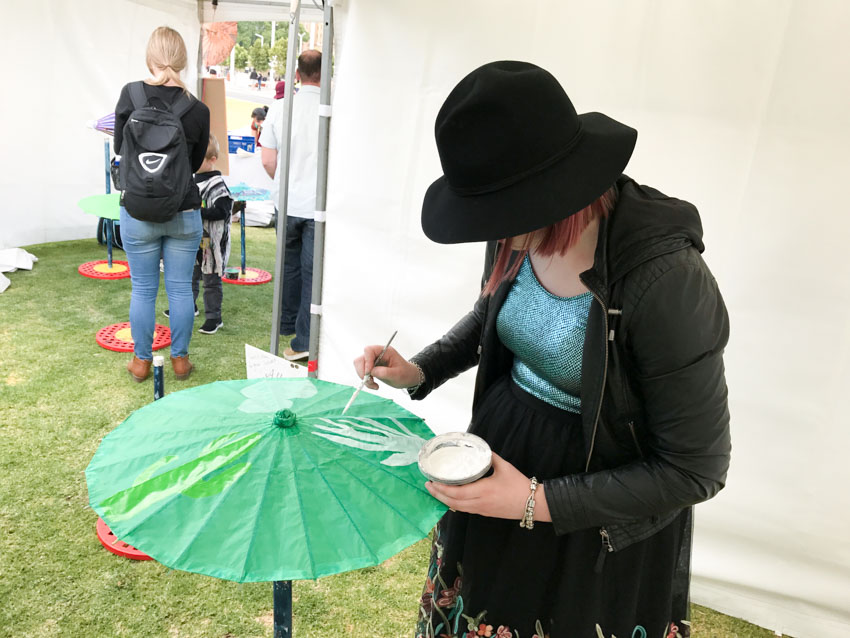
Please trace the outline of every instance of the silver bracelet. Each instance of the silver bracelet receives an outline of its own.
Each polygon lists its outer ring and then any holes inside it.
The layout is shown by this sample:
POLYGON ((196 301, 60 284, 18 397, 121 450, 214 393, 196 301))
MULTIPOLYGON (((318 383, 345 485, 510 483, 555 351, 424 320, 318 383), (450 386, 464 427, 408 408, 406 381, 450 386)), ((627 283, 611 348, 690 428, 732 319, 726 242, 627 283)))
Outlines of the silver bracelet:
POLYGON ((414 386, 406 388, 407 392, 412 395, 424 384, 425 380, 425 376, 423 371, 420 365, 414 361, 410 361, 416 368, 418 372, 418 383, 414 386))
POLYGON ((530 484, 530 494, 526 502, 524 515, 520 523, 520 527, 531 530, 534 526, 533 516, 535 504, 535 494, 538 484, 536 477, 532 477, 530 484))

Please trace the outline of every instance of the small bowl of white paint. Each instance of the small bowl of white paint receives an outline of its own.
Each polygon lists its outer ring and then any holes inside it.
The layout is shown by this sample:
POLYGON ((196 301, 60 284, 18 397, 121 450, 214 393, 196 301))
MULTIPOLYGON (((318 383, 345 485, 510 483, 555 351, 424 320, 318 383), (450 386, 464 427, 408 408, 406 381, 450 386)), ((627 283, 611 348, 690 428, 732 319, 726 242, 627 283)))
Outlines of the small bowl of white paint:
POLYGON ((432 481, 450 485, 461 485, 476 481, 487 473, 491 467, 492 453, 486 441, 476 435, 464 432, 444 433, 427 441, 422 447, 418 456, 418 465, 421 472, 432 481))

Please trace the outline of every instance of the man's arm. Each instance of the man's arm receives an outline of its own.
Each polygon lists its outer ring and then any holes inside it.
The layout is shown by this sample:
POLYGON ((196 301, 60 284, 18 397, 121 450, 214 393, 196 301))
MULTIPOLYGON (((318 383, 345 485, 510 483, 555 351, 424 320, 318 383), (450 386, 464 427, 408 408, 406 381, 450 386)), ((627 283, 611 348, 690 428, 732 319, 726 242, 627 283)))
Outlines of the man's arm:
POLYGON ((276 148, 269 148, 264 145, 261 149, 261 158, 263 166, 270 178, 274 179, 277 166, 277 160, 278 152, 276 148))
POLYGON ((280 105, 274 104, 269 110, 265 123, 261 130, 259 141, 261 145, 261 158, 262 164, 269 177, 274 179, 278 161, 278 148, 280 145, 280 140, 277 131, 280 126, 278 121, 280 113, 280 105))

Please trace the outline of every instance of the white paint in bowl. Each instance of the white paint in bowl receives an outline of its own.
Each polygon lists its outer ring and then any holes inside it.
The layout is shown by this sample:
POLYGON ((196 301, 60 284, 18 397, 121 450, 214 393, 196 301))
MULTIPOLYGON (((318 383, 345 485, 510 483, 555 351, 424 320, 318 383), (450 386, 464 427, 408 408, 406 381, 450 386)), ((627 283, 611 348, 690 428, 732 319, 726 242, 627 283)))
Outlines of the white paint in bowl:
POLYGON ((442 434, 426 442, 420 450, 418 461, 420 471, 432 481, 452 485, 459 485, 472 482, 482 477, 490 469, 492 453, 486 441, 475 435, 464 432, 442 434))

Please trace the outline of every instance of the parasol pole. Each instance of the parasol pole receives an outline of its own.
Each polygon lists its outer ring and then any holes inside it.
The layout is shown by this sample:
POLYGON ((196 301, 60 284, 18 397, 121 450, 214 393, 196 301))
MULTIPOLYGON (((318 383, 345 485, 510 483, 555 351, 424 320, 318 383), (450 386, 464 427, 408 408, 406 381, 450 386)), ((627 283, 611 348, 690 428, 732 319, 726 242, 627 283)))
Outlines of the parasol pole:
POLYGON ((324 253, 328 174, 329 134, 332 111, 331 100, 331 84, 332 80, 334 24, 333 17, 333 1, 324 0, 324 23, 320 88, 317 186, 315 220, 313 273, 309 346, 308 375, 313 378, 318 378, 318 357, 322 304, 323 258, 324 253))
POLYGON ((245 222, 246 206, 242 206, 240 217, 241 245, 241 275, 244 279, 246 272, 246 226, 245 222))
MULTIPOLYGON (((110 155, 110 142, 107 137, 104 142, 105 176, 105 190, 106 194, 111 194, 110 155)), ((113 238, 113 220, 109 219, 105 219, 105 225, 108 261, 108 267, 111 271, 113 264, 112 260, 113 254, 112 248, 113 238)))
POLYGON ((274 623, 274 638, 291 638, 292 634, 292 581, 275 581, 273 587, 274 609, 273 615, 274 623))
MULTIPOLYGON (((280 336, 280 319, 282 310, 283 272, 285 253, 286 227, 286 217, 288 202, 292 116, 292 97, 294 93, 294 75, 297 62, 296 42, 294 37, 289 37, 286 70, 286 92, 283 114, 281 147, 278 152, 279 173, 278 178, 279 189, 276 225, 277 238, 270 347, 269 353, 278 355, 280 336)), ((292 0, 290 7, 290 19, 289 34, 297 34, 300 21, 300 0, 292 0)))

